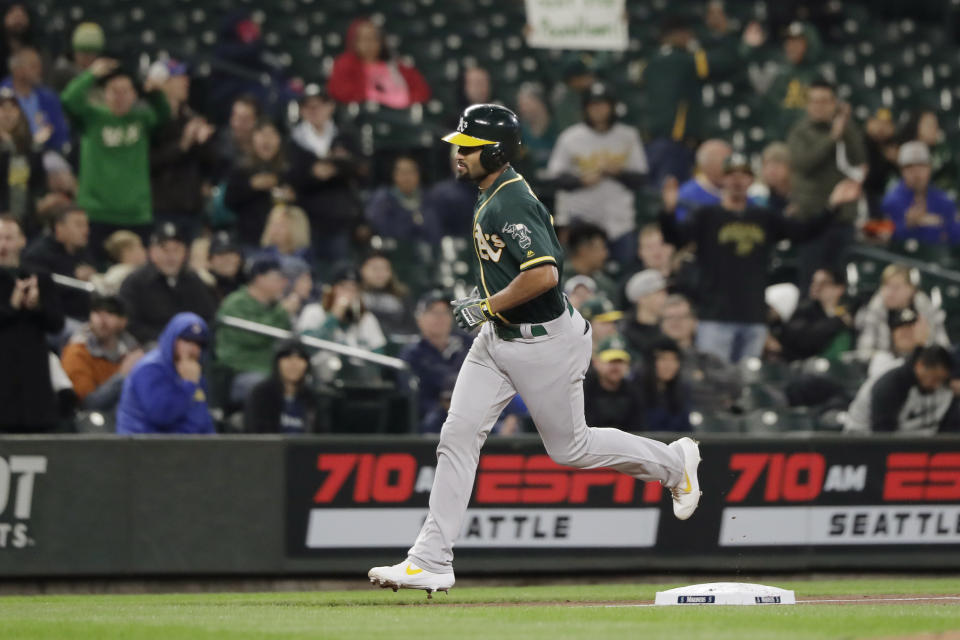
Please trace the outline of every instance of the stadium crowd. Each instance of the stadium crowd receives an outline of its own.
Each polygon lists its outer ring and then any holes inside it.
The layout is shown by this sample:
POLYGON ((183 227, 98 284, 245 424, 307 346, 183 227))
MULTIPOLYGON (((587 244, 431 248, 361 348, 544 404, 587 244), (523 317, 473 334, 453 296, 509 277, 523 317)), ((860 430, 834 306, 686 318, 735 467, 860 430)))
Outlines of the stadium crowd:
MULTIPOLYGON (((388 47, 390 25, 359 17, 352 23, 328 77, 281 83, 269 98, 240 76, 211 80, 206 112, 190 91, 196 69, 189 60, 162 58, 136 69, 112 53, 102 28, 92 21, 76 24, 66 52, 44 40, 28 3, 12 2, 4 7, 0 45, 9 69, 0 92, 0 432, 68 432, 104 424, 120 433, 312 432, 389 429, 390 422, 424 434, 439 431, 472 336, 455 329, 449 301, 471 283, 470 224, 477 190, 449 174, 431 176, 421 148, 373 153, 348 116, 360 104, 401 111, 430 101, 434 90, 413 63, 388 47), (405 360, 406 372, 313 348, 304 336, 405 360), (381 399, 387 419, 351 414, 364 390, 381 399), (287 340, 226 324, 236 318, 292 333, 287 340), (393 394, 409 399, 410 418, 388 400, 393 394), (465 264, 453 280, 442 275, 451 261, 465 264)), ((592 324, 596 350, 583 387, 588 424, 637 431, 689 431, 733 415, 763 430, 777 411, 815 416, 822 429, 931 433, 960 430, 960 362, 953 352, 942 296, 926 290, 910 261, 886 265, 875 290, 851 282, 851 249, 861 246, 952 250, 960 241, 956 204, 959 173, 932 108, 900 113, 881 106, 860 123, 816 58, 822 43, 812 22, 787 21, 776 30, 754 22, 732 32, 720 1, 705 3, 701 22, 670 14, 660 24, 660 47, 645 63, 641 83, 650 98, 643 114, 626 110, 604 77, 603 58, 572 60, 556 87, 527 82, 513 95, 501 95, 489 69, 467 65, 459 77, 455 100, 441 103, 444 126, 454 126, 463 106, 498 101, 519 113, 524 149, 514 164, 551 209, 567 254, 562 285, 571 302, 592 324), (706 137, 702 82, 761 60, 750 89, 765 100, 769 144, 755 158, 734 149, 731 140, 706 137), (643 193, 658 195, 653 216, 640 214, 643 193)), ((246 15, 232 18, 218 37, 239 62, 260 37, 257 23, 246 15)), ((494 427, 501 436, 533 429, 518 397, 494 427)))

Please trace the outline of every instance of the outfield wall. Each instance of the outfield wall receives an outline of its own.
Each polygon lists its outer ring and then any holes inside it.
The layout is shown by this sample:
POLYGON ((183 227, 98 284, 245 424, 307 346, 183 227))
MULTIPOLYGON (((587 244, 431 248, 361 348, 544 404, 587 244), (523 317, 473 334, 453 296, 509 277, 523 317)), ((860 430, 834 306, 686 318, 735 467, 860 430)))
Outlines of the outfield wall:
MULTIPOLYGON (((188 575, 288 575, 363 574, 371 564, 390 563, 402 558, 424 518, 434 470, 436 441, 417 437, 315 437, 117 438, 104 435, 0 438, 0 577, 188 575)), ((673 518, 669 494, 654 483, 643 483, 608 470, 576 471, 553 464, 536 438, 490 439, 484 449, 477 481, 457 550, 459 572, 568 572, 582 570, 675 570, 960 569, 960 437, 930 439, 814 437, 740 438, 704 436, 701 443, 703 499, 695 517, 683 523, 673 518)))

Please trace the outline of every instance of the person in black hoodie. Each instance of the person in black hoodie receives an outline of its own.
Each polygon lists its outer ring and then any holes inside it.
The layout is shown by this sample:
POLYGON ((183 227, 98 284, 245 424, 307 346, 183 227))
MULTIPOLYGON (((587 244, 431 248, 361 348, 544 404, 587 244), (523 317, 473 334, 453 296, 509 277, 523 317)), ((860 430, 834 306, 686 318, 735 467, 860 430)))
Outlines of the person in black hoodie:
POLYGON ((319 431, 318 397, 311 387, 309 352, 302 342, 294 338, 279 342, 275 350, 273 375, 254 386, 247 398, 244 410, 244 430, 248 433, 272 433, 301 434, 319 431))
POLYGON ((821 355, 825 357, 829 353, 851 349, 853 318, 844 303, 846 280, 842 269, 823 267, 814 272, 807 299, 800 302, 799 306, 786 322, 776 323, 771 327, 771 332, 782 348, 783 359, 790 361, 821 355), (840 348, 832 348, 838 340, 840 348))
POLYGON ((48 275, 32 273, 20 266, 20 253, 25 243, 22 230, 16 220, 0 217, 0 352, 3 362, 0 372, 0 433, 52 431, 59 421, 58 402, 51 383, 50 354, 45 334, 58 332, 62 329, 64 321, 59 298, 48 275))

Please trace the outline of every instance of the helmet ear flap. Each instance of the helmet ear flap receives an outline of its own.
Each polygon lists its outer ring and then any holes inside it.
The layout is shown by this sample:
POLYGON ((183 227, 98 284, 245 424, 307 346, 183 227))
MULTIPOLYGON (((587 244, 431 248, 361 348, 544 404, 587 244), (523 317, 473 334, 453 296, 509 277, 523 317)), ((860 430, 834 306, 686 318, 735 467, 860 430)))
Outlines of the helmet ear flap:
POLYGON ((489 172, 495 171, 501 168, 506 162, 502 146, 500 142, 490 145, 485 145, 481 151, 480 158, 481 166, 489 172))

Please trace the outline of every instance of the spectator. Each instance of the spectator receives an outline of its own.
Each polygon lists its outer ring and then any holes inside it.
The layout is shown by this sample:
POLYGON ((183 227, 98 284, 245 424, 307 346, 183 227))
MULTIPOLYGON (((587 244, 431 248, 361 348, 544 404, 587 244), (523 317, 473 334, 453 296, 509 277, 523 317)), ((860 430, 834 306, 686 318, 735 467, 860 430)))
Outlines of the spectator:
POLYGON ((641 361, 648 355, 653 344, 661 338, 660 324, 664 303, 667 297, 666 282, 660 272, 650 269, 639 272, 630 278, 626 286, 626 298, 634 307, 634 316, 625 321, 622 328, 622 333, 632 354, 637 361, 641 361))
POLYGON ((669 295, 664 304, 660 327, 662 334, 675 341, 680 350, 681 360, 681 377, 689 389, 692 408, 704 412, 726 411, 731 410, 741 394, 743 386, 741 376, 737 367, 725 361, 714 354, 697 349, 695 342, 697 323, 696 315, 689 301, 680 294, 669 295))
POLYGON ((909 267, 901 264, 890 264, 882 272, 880 289, 865 306, 858 311, 856 318, 855 325, 859 332, 856 346, 859 357, 863 360, 868 360, 878 351, 891 351, 892 345, 889 324, 889 312, 912 307, 929 327, 929 331, 927 345, 949 346, 950 342, 944 325, 944 313, 933 305, 929 297, 917 288, 914 278, 909 267))
POLYGON ((791 185, 791 171, 789 149, 785 143, 779 142, 773 142, 763 150, 760 180, 752 185, 748 195, 755 204, 781 215, 788 213, 791 185))
POLYGON ((129 275, 120 287, 119 296, 126 304, 129 317, 128 329, 143 346, 157 339, 167 324, 177 313, 190 311, 205 319, 213 319, 216 309, 216 301, 213 294, 196 273, 186 266, 186 241, 179 229, 173 223, 164 223, 152 233, 148 254, 148 262, 129 275))
POLYGON ((113 264, 104 274, 95 274, 90 280, 102 296, 110 296, 117 295, 123 282, 127 276, 147 262, 147 255, 141 239, 137 234, 129 231, 122 230, 113 233, 105 240, 104 247, 113 264))
POLYGON ((596 295, 582 305, 580 309, 581 314, 591 325, 592 330, 593 352, 597 351, 601 343, 611 337, 618 335, 618 326, 623 317, 623 312, 617 309, 613 303, 602 295, 596 295))
POLYGON ((416 328, 413 322, 409 288, 397 279, 389 259, 382 253, 375 252, 367 255, 360 264, 360 277, 361 297, 363 304, 377 319, 381 327, 388 335, 409 334, 415 333, 416 328))
POLYGON ((48 149, 62 153, 69 143, 70 133, 59 98, 53 90, 42 85, 43 69, 41 57, 37 50, 30 46, 24 46, 11 56, 9 63, 11 74, 0 83, 0 87, 12 89, 29 124, 31 136, 39 143, 48 149))
MULTIPOLYGON (((308 305, 304 308, 298 320, 297 327, 298 332, 352 347, 382 354, 387 342, 379 323, 374 315, 364 307, 358 284, 359 276, 354 268, 345 266, 337 269, 324 293, 320 302, 308 305)), ((343 368, 336 370, 331 358, 320 357, 318 366, 324 380, 330 380, 335 374, 338 378, 361 382, 379 380, 379 372, 360 359, 349 358, 342 362, 343 368)))
POLYGON ((842 270, 823 268, 814 273, 806 299, 800 302, 792 315, 772 330, 772 337, 776 340, 784 359, 790 361, 818 356, 837 361, 841 354, 850 350, 853 344, 852 335, 853 319, 844 301, 846 279, 842 270))
POLYGON ((643 430, 651 431, 687 432, 691 430, 689 419, 689 393, 680 375, 682 364, 681 351, 677 344, 669 338, 662 336, 652 346, 651 351, 646 354, 644 368, 641 375, 641 418, 643 430))
POLYGON ((682 222, 686 219, 691 211, 700 207, 714 206, 720 203, 725 162, 732 152, 731 147, 725 141, 717 139, 704 141, 698 148, 696 156, 697 174, 679 186, 679 199, 676 213, 677 220, 682 222))
MULTIPOLYGON (((807 116, 793 126, 787 141, 793 170, 791 199, 796 208, 794 213, 798 219, 808 220, 820 214, 827 205, 827 199, 834 187, 847 177, 861 183, 865 174, 866 153, 859 129, 850 119, 850 107, 844 103, 838 105, 834 87, 821 79, 812 83, 808 89, 807 116)), ((821 266, 839 266, 854 236, 854 224, 857 214, 857 200, 852 200, 840 207, 833 223, 817 238, 800 247, 798 252, 799 284, 802 290, 808 286, 814 271, 821 266)))
POLYGON ((692 299, 696 293, 696 269, 692 255, 687 249, 678 253, 672 245, 665 242, 659 224, 651 223, 642 227, 638 234, 638 249, 636 258, 630 263, 622 268, 618 287, 619 291, 617 299, 623 307, 630 304, 626 297, 626 285, 635 274, 646 269, 652 269, 661 273, 667 283, 667 292, 672 293, 681 293, 692 299))
POLYGON ((946 191, 955 190, 960 179, 960 170, 951 144, 948 143, 939 123, 937 112, 931 109, 921 109, 910 114, 902 127, 898 137, 901 144, 910 141, 919 141, 926 144, 931 154, 931 163, 932 182, 938 187, 946 191))
POLYGON ((126 435, 143 434, 213 434, 214 427, 207 403, 207 386, 202 374, 201 360, 209 340, 209 332, 204 319, 194 313, 182 312, 173 316, 160 334, 157 346, 140 359, 125 380, 117 412, 117 433, 126 435))
POLYGON ((209 188, 208 181, 214 170, 215 159, 213 143, 214 127, 187 105, 190 95, 190 79, 186 65, 174 60, 155 63, 150 71, 166 97, 172 118, 156 130, 150 152, 151 186, 154 215, 158 222, 173 222, 182 228, 188 240, 197 236, 202 229, 205 204, 205 191, 209 188))
POLYGON ((309 351, 298 339, 288 339, 278 343, 274 351, 272 374, 253 388, 245 400, 244 419, 244 432, 249 433, 267 433, 302 434, 321 431, 321 416, 319 410, 319 399, 311 384, 309 351))
POLYGON ((945 192, 930 184, 931 169, 929 148, 922 142, 912 141, 904 144, 899 148, 898 159, 902 180, 887 193, 882 202, 881 209, 894 223, 893 241, 914 239, 924 245, 960 244, 960 226, 956 218, 957 210, 956 205, 945 192))
POLYGON ((903 364, 865 382, 858 391, 848 410, 848 419, 844 427, 844 433, 894 432, 921 435, 960 431, 960 413, 956 398, 948 385, 955 364, 950 352, 942 346, 934 345, 917 350, 916 355, 903 364))
POLYGON ((635 205, 634 189, 640 185, 647 171, 647 160, 636 128, 616 122, 615 99, 604 85, 595 83, 584 97, 584 121, 562 132, 550 158, 548 172, 559 190, 556 197, 556 224, 567 225, 576 220, 593 223, 603 228, 610 242, 610 254, 620 262, 627 262, 634 253, 635 205))
POLYGON ((149 134, 169 118, 169 108, 165 98, 153 81, 148 80, 144 87, 149 105, 137 105, 137 94, 132 77, 120 68, 115 60, 100 58, 85 72, 68 85, 62 95, 63 104, 81 131, 80 158, 80 173, 78 185, 77 204, 87 212, 91 222, 90 239, 98 258, 104 258, 102 251, 103 240, 117 229, 126 228, 137 232, 143 237, 152 221, 149 163, 149 134), (94 104, 87 94, 98 81, 104 88, 104 105, 94 104))
POLYGON ((895 135, 895 127, 890 109, 878 108, 867 120, 865 130, 865 144, 869 169, 864 185, 864 192, 868 202, 871 218, 882 218, 881 202, 891 181, 898 172, 897 158, 898 154, 898 145, 895 135))
POLYGON ((592 366, 587 372, 583 385, 584 407, 586 423, 592 427, 610 427, 628 431, 638 431, 643 429, 642 416, 643 409, 640 391, 630 378, 630 369, 631 357, 626 345, 619 336, 612 336, 602 343, 592 361, 592 366))
POLYGON ((424 218, 436 221, 439 236, 469 237, 473 218, 473 209, 477 200, 478 192, 476 185, 467 180, 461 180, 456 177, 456 146, 451 146, 451 169, 453 175, 437 182, 427 189, 423 197, 422 203, 424 218))
POLYGON ((357 194, 357 184, 366 167, 360 159, 356 141, 346 132, 339 129, 333 119, 337 104, 324 92, 311 84, 300 101, 301 121, 292 129, 290 150, 291 170, 290 180, 300 204, 307 213, 313 231, 312 242, 314 255, 331 264, 348 257, 350 235, 362 217, 361 207, 357 194))
POLYGON ((472 342, 472 336, 454 328, 453 318, 448 296, 441 291, 433 290, 423 295, 417 304, 415 315, 421 338, 403 348, 400 357, 409 364, 411 372, 418 380, 418 404, 419 418, 423 426, 427 417, 438 410, 449 378, 455 378, 466 357, 472 342))
POLYGON ((288 183, 288 166, 282 152, 282 139, 277 128, 271 121, 261 121, 254 130, 252 153, 241 158, 231 171, 227 182, 224 200, 225 204, 236 213, 238 237, 242 245, 252 247, 258 246, 265 226, 266 220, 276 202, 292 202, 296 196, 288 183))
POLYGON ((100 57, 105 45, 105 38, 103 30, 98 23, 90 22, 84 22, 77 25, 72 34, 71 41, 71 56, 62 56, 56 60, 52 76, 52 86, 58 91, 62 91, 77 76, 89 69, 96 58, 100 57))
POLYGON ((0 177, 0 210, 16 218, 30 236, 35 235, 42 226, 40 219, 60 199, 55 196, 43 196, 47 188, 47 174, 44 165, 42 145, 32 137, 27 120, 12 90, 3 87, 0 91, 0 177))
POLYGON ((31 273, 20 266, 20 254, 26 242, 18 221, 7 217, 0 217, 0 351, 3 355, 3 365, 0 369, 0 433, 32 432, 51 431, 59 420, 57 401, 51 382, 50 360, 46 334, 61 332, 64 321, 59 299, 47 274, 31 273))
POLYGON ((566 280, 563 286, 563 291, 571 305, 579 311, 585 304, 597 295, 597 286, 594 280, 588 276, 580 275, 576 275, 566 280))
POLYGON ((902 364, 918 349, 927 345, 930 329, 928 323, 922 319, 913 307, 909 306, 903 309, 888 312, 888 322, 891 338, 891 350, 877 350, 870 359, 867 372, 869 378, 875 377, 893 368, 902 364))
POLYGON ((394 58, 386 48, 381 30, 369 19, 361 18, 353 21, 349 26, 344 51, 335 59, 328 85, 329 94, 340 103, 375 102, 394 109, 408 108, 411 104, 426 102, 430 97, 431 91, 423 77, 414 67, 403 64, 394 58))
MULTIPOLYGON (((295 299, 282 299, 288 283, 282 272, 280 262, 269 258, 262 258, 253 262, 249 270, 249 282, 225 298, 217 313, 218 319, 231 317, 285 330, 291 329, 291 316, 299 312, 300 302, 295 299)), ((240 403, 254 386, 270 375, 273 365, 271 354, 274 338, 222 325, 216 332, 215 353, 219 363, 231 369, 235 375, 232 380, 230 396, 232 402, 240 403)))
POLYGON ((577 223, 570 227, 567 239, 567 244, 569 255, 563 270, 565 280, 578 276, 586 276, 592 279, 598 290, 604 295, 612 300, 616 298, 617 290, 615 282, 604 271, 609 253, 607 248, 606 237, 603 229, 595 224, 585 223, 577 223))
POLYGON ((807 26, 800 22, 793 22, 788 26, 784 36, 783 45, 784 58, 777 66, 777 70, 770 87, 764 93, 772 103, 771 113, 776 123, 774 134, 777 138, 786 135, 797 120, 804 114, 810 89, 826 74, 830 72, 830 68, 820 65, 819 61, 821 48, 818 36, 811 26, 807 26))
POLYGON ((366 208, 365 216, 374 233, 380 236, 397 239, 398 243, 404 244, 428 242, 432 244, 439 242, 439 229, 436 221, 430 220, 425 217, 420 184, 420 167, 412 157, 400 155, 394 160, 392 171, 392 185, 378 188, 371 197, 366 208))
MULTIPOLYGON (((456 113, 460 114, 468 107, 474 104, 485 104, 495 102, 490 74, 488 70, 482 67, 474 65, 466 65, 461 71, 457 87, 456 113)), ((458 123, 454 122, 453 127, 458 123)))
POLYGON ((231 105, 228 126, 217 132, 214 138, 216 161, 215 175, 218 182, 225 179, 238 158, 249 156, 253 153, 253 133, 262 116, 261 106, 256 97, 248 94, 244 94, 234 99, 231 105))
POLYGON ((746 357, 760 357, 766 340, 764 292, 767 282, 770 254, 776 242, 784 238, 801 241, 819 234, 832 222, 837 207, 855 200, 860 196, 859 184, 850 180, 837 183, 828 199, 828 209, 818 217, 803 221, 776 215, 766 210, 750 206, 747 199, 747 191, 754 178, 748 159, 739 153, 728 158, 725 168, 721 205, 697 209, 688 220, 679 225, 672 214, 677 202, 676 184, 665 183, 663 194, 665 210, 660 217, 664 238, 675 245, 695 241, 699 276, 698 297, 701 321, 697 335, 697 345, 700 350, 713 353, 728 362, 737 362, 746 357))
POLYGON ((228 231, 220 231, 215 233, 210 241, 208 252, 208 269, 214 279, 214 292, 218 303, 245 283, 245 278, 242 272, 243 260, 243 252, 236 239, 228 231))
POLYGON ((61 358, 63 367, 83 408, 93 410, 113 410, 119 401, 124 379, 144 354, 133 336, 126 331, 127 315, 122 302, 115 296, 96 296, 91 299, 89 321, 74 334, 63 350, 61 358))
POLYGON ((562 69, 562 82, 556 85, 551 93, 550 104, 556 124, 557 130, 561 131, 582 121, 583 101, 586 94, 597 79, 595 74, 579 56, 566 62, 562 69))
POLYGON ((449 412, 452 395, 456 380, 456 374, 454 373, 445 378, 439 395, 439 399, 427 413, 420 419, 420 434, 426 434, 432 433, 439 434, 445 422, 449 412))
POLYGON ((310 247, 311 229, 310 223, 304 210, 299 207, 281 203, 274 206, 270 212, 260 240, 260 256, 269 256, 281 262, 295 261, 308 265, 314 261, 310 247))
MULTIPOLYGON (((93 261, 87 251, 89 228, 86 212, 75 205, 66 205, 55 212, 52 222, 51 233, 40 236, 29 245, 23 255, 23 262, 34 270, 50 274, 58 274, 84 281, 90 281, 97 271, 90 265, 93 261)), ((87 292, 69 289, 64 289, 61 293, 63 310, 67 316, 80 322, 85 321, 89 313, 89 296, 87 292)))
POLYGON ((21 2, 9 2, 3 7, 2 26, 2 33, 0 33, 0 59, 5 61, 25 47, 35 46, 36 33, 35 22, 31 13, 29 4, 21 2))
POLYGON ((548 165, 551 153, 557 141, 559 133, 556 123, 551 114, 542 90, 537 84, 525 83, 518 90, 516 96, 516 112, 521 123, 521 137, 523 141, 520 158, 516 159, 516 167, 535 188, 541 198, 548 165))

